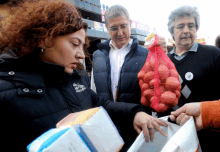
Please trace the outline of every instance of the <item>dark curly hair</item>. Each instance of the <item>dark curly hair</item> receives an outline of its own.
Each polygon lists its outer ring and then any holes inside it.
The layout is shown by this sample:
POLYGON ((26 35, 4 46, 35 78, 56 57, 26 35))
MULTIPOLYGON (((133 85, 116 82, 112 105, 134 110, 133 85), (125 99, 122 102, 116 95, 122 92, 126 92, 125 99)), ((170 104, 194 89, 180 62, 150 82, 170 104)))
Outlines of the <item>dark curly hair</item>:
MULTIPOLYGON (((3 18, 0 23, 0 53, 7 51, 10 48, 16 48, 16 54, 15 52, 16 57, 20 57, 26 55, 36 52, 40 42, 45 42, 46 39, 52 40, 52 38, 63 35, 69 34, 78 31, 83 28, 86 32, 88 24, 82 21, 81 14, 77 10, 74 5, 69 2, 62 0, 27 0, 17 7, 15 7, 15 14, 3 18)), ((86 42, 85 49, 89 46, 89 42, 87 36, 85 42, 86 42)))

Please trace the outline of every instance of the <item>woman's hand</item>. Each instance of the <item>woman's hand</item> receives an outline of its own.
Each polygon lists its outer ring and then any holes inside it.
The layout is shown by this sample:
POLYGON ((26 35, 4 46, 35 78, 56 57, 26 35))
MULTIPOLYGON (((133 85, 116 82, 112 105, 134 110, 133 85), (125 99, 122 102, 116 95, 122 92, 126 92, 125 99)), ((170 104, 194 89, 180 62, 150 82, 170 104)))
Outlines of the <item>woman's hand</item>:
POLYGON ((167 52, 167 46, 165 38, 161 37, 160 36, 159 41, 157 45, 160 45, 165 52, 166 54, 167 52))
MULTIPOLYGON (((168 53, 167 48, 167 46, 165 38, 161 37, 159 37, 159 40, 157 44, 158 45, 162 47, 162 49, 166 52, 164 53, 168 53)), ((150 41, 148 42, 150 43, 145 43, 144 46, 146 48, 150 48, 154 41, 152 40, 150 41)))
POLYGON ((163 136, 167 137, 166 133, 164 133, 162 129, 161 129, 159 125, 165 126, 167 127, 168 125, 164 122, 147 114, 144 112, 139 112, 135 115, 134 119, 134 123, 133 121, 134 128, 138 133, 139 134, 140 134, 142 129, 143 131, 143 132, 146 142, 148 142, 150 137, 151 142, 153 141, 154 135, 155 130, 159 131, 163 136))

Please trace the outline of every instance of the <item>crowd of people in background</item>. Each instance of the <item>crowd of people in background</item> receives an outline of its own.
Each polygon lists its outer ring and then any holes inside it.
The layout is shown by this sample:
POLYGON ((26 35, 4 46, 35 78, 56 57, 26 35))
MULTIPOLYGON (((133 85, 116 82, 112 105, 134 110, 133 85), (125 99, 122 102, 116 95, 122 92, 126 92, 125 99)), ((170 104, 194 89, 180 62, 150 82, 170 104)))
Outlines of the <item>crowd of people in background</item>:
POLYGON ((220 100, 220 95, 218 87, 220 83, 220 34, 215 41, 215 46, 199 44, 195 39, 200 26, 200 15, 194 6, 182 6, 172 11, 168 19, 167 27, 175 43, 167 45, 165 38, 160 38, 158 43, 175 65, 180 77, 181 87, 181 96, 177 106, 163 113, 158 113, 154 117, 150 108, 141 105, 141 91, 137 75, 144 65, 149 52, 146 46, 140 46, 138 40, 131 36, 131 23, 129 13, 126 8, 120 5, 114 5, 108 8, 105 13, 105 23, 110 39, 97 45, 98 50, 93 53, 92 72, 88 75, 82 66, 83 61, 86 56, 89 43, 86 33, 88 25, 72 3, 62 0, 22 0, 5 0, 0 3, 0 86, 0 113, 2 122, 8 125, 1 125, 3 143, 3 147, 9 151, 25 151, 27 145, 37 137, 56 125, 61 119, 70 113, 77 112, 102 105, 111 117, 125 143, 121 151, 127 151, 141 131, 143 131, 146 142, 153 141, 155 130, 166 136, 160 127, 168 125, 157 118, 170 114, 170 119, 182 125, 193 115, 197 129, 199 141, 203 152, 215 151, 218 147, 219 132, 215 132, 220 126, 220 100), (9 131, 13 138, 8 136, 9 131), (8 146, 9 142, 14 146, 8 146))

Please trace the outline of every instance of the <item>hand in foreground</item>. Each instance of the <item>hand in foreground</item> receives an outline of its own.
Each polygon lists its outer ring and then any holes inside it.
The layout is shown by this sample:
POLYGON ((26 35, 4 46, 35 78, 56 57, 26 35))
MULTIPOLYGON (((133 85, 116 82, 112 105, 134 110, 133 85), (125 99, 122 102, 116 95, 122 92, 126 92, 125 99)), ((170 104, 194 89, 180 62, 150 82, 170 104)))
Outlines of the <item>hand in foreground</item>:
POLYGON ((159 41, 157 45, 160 45, 165 52, 166 54, 167 52, 167 45, 165 39, 166 38, 161 37, 160 36, 159 41))
POLYGON ((133 121, 134 128, 140 135, 141 131, 142 128, 143 132, 146 142, 149 142, 149 135, 150 137, 151 142, 153 141, 154 135, 154 131, 155 133, 154 129, 160 132, 163 136, 167 137, 166 133, 163 132, 159 125, 165 126, 167 127, 168 125, 164 122, 147 114, 144 112, 139 112, 135 115, 134 119, 134 123, 133 121))
POLYGON ((182 107, 173 112, 171 112, 170 118, 172 121, 176 121, 177 124, 182 125, 188 120, 189 120, 190 117, 188 116, 193 116, 194 118, 195 123, 197 131, 201 130, 202 128, 203 130, 203 127, 201 113, 201 104, 199 103, 189 103, 187 104, 186 104, 182 107))

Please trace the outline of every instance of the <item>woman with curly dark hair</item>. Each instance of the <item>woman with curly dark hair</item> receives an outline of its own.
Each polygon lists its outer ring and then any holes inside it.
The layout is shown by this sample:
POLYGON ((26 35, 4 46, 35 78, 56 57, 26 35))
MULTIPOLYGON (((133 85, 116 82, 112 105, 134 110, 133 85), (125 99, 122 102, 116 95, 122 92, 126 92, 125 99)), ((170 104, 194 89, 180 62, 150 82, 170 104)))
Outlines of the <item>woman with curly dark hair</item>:
MULTIPOLYGON (((9 17, 4 17, 1 22, 0 41, 0 115, 2 123, 0 129, 2 132, 1 136, 3 140, 1 148, 7 151, 25 151, 27 145, 41 134, 53 127, 64 117, 70 113, 84 110, 98 106, 103 106, 109 114, 114 123, 121 125, 133 125, 137 128, 146 128, 149 124, 139 115, 143 110, 140 105, 125 103, 115 103, 98 97, 89 87, 90 82, 87 75, 80 69, 80 60, 85 59, 85 50, 88 46, 88 40, 86 35, 87 23, 82 22, 82 18, 72 3, 56 0, 46 0, 38 1, 26 1, 14 9, 15 13, 9 17)), ((148 132, 144 132, 147 139, 149 134, 148 132)), ((152 140, 152 133, 150 133, 152 140)))

